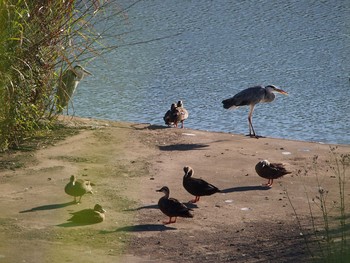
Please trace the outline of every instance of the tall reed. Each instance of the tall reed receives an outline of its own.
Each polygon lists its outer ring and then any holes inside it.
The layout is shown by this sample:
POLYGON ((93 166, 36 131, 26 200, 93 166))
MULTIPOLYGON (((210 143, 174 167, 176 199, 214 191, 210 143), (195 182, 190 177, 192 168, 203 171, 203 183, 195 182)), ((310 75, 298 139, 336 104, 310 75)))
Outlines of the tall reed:
POLYGON ((108 49, 101 39, 112 16, 119 16, 123 18, 125 9, 121 8, 112 0, 67 0, 63 1, 43 0, 39 1, 25 0, 1 0, 0 5, 0 151, 17 146, 25 139, 41 129, 50 128, 52 122, 60 111, 56 104, 56 89, 65 71, 78 63, 87 63, 108 49), (104 27, 94 27, 102 21, 107 21, 104 27))
MULTIPOLYGON (((350 234, 350 213, 348 205, 349 200, 347 197, 346 187, 349 182, 350 176, 348 170, 350 166, 350 154, 339 154, 336 147, 330 147, 330 168, 333 172, 334 176, 337 180, 337 200, 329 200, 329 192, 327 185, 324 185, 324 175, 319 173, 318 165, 318 156, 314 156, 312 163, 316 181, 317 191, 314 197, 310 198, 310 194, 304 184, 304 188, 309 210, 309 215, 305 218, 298 212, 292 201, 290 194, 286 191, 287 197, 291 205, 295 215, 306 245, 312 259, 316 262, 338 262, 343 263, 350 262, 350 246, 349 242, 350 234)), ((307 176, 309 173, 306 169, 303 174, 303 171, 299 169, 299 175, 307 176)))

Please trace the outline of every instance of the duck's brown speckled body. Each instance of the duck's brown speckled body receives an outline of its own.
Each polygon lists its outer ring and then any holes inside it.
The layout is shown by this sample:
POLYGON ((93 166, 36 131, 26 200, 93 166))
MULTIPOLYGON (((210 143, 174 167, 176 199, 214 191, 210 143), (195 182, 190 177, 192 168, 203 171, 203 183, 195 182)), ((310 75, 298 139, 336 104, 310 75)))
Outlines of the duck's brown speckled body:
POLYGON ((73 216, 69 219, 67 220, 75 223, 86 224, 91 224, 98 223, 104 221, 105 217, 105 212, 106 212, 102 207, 101 205, 97 204, 94 207, 94 209, 85 209, 77 212, 71 213, 72 215, 73 216))
POLYGON ((76 197, 80 197, 79 198, 78 202, 80 202, 83 195, 87 193, 91 193, 92 195, 92 187, 90 181, 80 179, 76 179, 76 178, 73 174, 70 178, 70 182, 65 186, 65 192, 69 195, 73 196, 74 197, 74 201, 77 202, 76 199, 76 197))
POLYGON ((273 183, 273 180, 281 177, 287 174, 290 174, 291 172, 286 170, 286 169, 283 164, 279 163, 271 163, 267 160, 264 160, 260 161, 256 164, 255 169, 258 175, 263 178, 268 179, 268 183, 264 185, 271 187, 273 183))
POLYGON ((169 188, 166 186, 164 186, 160 189, 156 191, 164 193, 164 196, 159 199, 158 204, 159 208, 163 213, 169 217, 169 221, 164 222, 164 224, 168 224, 177 222, 176 221, 177 217, 182 217, 191 218, 194 216, 190 213, 190 209, 176 199, 174 198, 169 198, 170 192, 169 188))
POLYGON ((217 187, 209 183, 202 179, 197 178, 193 178, 194 171, 192 167, 187 166, 183 168, 185 173, 183 177, 183 187, 191 194, 195 196, 195 199, 190 201, 194 203, 198 201, 200 201, 199 200, 201 196, 208 196, 216 193, 221 191, 217 188, 217 187))

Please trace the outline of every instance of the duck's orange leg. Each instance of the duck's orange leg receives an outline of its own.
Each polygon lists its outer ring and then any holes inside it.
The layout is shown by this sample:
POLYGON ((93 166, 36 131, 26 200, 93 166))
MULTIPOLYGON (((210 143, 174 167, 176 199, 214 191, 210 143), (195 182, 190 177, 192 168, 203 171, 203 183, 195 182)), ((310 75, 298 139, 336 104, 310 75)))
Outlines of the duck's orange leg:
POLYGON ((167 224, 176 223, 176 221, 177 217, 174 217, 174 218, 176 219, 172 220, 173 217, 171 217, 169 217, 169 221, 165 222, 162 223, 167 224))
POLYGON ((272 187, 271 186, 273 182, 273 179, 268 179, 268 182, 265 184, 261 184, 264 186, 272 187))
POLYGON ((195 199, 194 199, 189 202, 194 203, 196 203, 198 200, 199 202, 200 196, 196 196, 195 199))

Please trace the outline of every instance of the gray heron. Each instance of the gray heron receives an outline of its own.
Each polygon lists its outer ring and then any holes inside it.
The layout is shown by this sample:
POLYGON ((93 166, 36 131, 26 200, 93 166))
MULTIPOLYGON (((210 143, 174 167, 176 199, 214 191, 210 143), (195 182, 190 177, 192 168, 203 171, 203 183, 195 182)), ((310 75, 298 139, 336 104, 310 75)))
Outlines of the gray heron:
POLYGON ((61 77, 57 90, 56 97, 57 95, 57 107, 59 112, 62 112, 63 108, 65 108, 74 94, 79 83, 87 73, 87 75, 92 75, 89 71, 85 70, 81 65, 77 65, 73 68, 70 68, 65 71, 61 77))
POLYGON ((275 98, 274 92, 280 93, 284 95, 288 95, 287 92, 280 89, 273 85, 269 85, 265 87, 259 86, 251 87, 243 90, 232 97, 222 101, 224 109, 236 108, 236 107, 249 105, 250 109, 248 117, 249 131, 249 136, 258 138, 254 130, 252 122, 252 116, 254 109, 255 105, 262 102, 272 102, 275 98))

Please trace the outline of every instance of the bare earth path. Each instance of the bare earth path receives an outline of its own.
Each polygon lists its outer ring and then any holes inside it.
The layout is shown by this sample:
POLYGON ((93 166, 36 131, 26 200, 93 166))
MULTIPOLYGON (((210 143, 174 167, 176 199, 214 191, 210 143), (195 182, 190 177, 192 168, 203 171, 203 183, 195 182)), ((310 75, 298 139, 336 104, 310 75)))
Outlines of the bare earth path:
MULTIPOLYGON (((1 208, 0 223, 0 262, 300 262, 305 261, 308 255, 291 203, 306 226, 310 227, 308 198, 315 198, 319 193, 317 175, 321 186, 329 192, 327 197, 330 202, 337 203, 338 181, 331 168, 330 145, 268 138, 253 139, 240 135, 150 126, 146 124, 135 124, 83 119, 65 119, 67 125, 81 127, 78 134, 34 152, 21 153, 14 159, 23 164, 0 170, 0 204, 1 208), (209 197, 204 197, 197 203, 188 205, 193 209, 194 219, 178 218, 177 223, 165 226, 161 223, 167 219, 156 207, 161 194, 154 191, 165 185, 170 188, 170 195, 186 203, 193 197, 182 188, 183 166, 194 167, 195 177, 200 177, 219 187, 223 192, 209 197), (274 181, 273 188, 265 188, 260 185, 267 182, 255 173, 254 166, 261 159, 285 163, 287 168, 294 173, 274 181), (97 202, 107 210, 105 221, 99 224, 79 226, 67 222, 71 212, 93 207, 97 202), (73 198, 65 194, 63 189, 72 174, 90 180, 94 185, 94 194, 83 196, 81 204, 72 204, 73 198), (318 155, 317 166, 313 165, 314 155, 318 155)), ((338 146, 337 153, 350 153, 350 146, 338 146)), ((0 159, 3 163, 10 157, 3 153, 0 159)), ((346 201, 350 198, 350 190, 346 189, 346 201)))

